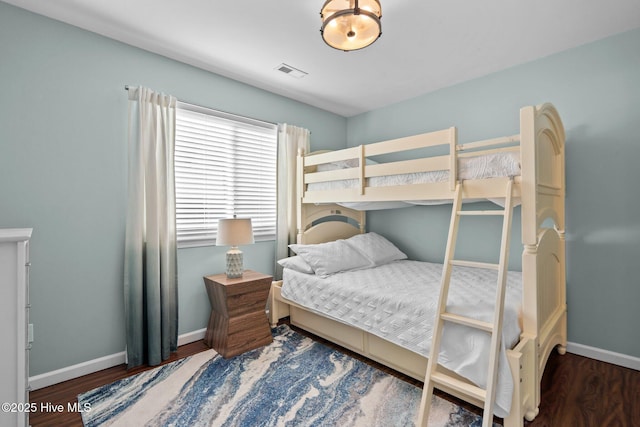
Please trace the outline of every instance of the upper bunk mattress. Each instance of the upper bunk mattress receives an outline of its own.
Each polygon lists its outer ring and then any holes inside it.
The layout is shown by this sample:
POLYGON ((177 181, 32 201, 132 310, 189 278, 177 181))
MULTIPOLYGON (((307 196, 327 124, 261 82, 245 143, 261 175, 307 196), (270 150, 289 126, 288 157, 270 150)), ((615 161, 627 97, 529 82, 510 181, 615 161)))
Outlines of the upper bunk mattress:
MULTIPOLYGON (((458 158, 458 180, 482 179, 521 176, 521 166, 518 152, 502 152, 478 156, 458 158)), ((404 185, 443 182, 449 180, 449 170, 438 170, 436 171, 409 173, 367 178, 366 185, 370 187, 400 186, 404 185)), ((450 200, 431 200, 414 201, 382 202, 367 202, 339 203, 344 206, 359 210, 387 209, 413 205, 427 205, 446 203, 450 203, 450 200)), ((357 178, 341 180, 311 183, 307 187, 307 191, 316 191, 339 190, 356 188, 361 184, 357 178)), ((339 168, 354 167, 347 162, 341 162, 339 168)))
MULTIPOLYGON (((458 180, 483 179, 501 177, 509 177, 522 175, 519 157, 519 153, 513 152, 504 152, 479 156, 458 158, 458 180)), ((367 185, 371 187, 378 187, 439 182, 449 180, 449 170, 439 170, 438 171, 422 172, 373 177, 367 179, 367 185)), ((354 188, 360 184, 358 178, 314 183, 308 184, 308 191, 317 191, 354 188)), ((351 167, 348 163, 341 163, 344 168, 351 167)))
MULTIPOLYGON (((442 265, 424 262, 403 260, 368 269, 340 273, 324 278, 311 274, 305 274, 285 268, 283 275, 282 296, 317 313, 364 330, 428 358, 432 337, 432 327, 435 316, 440 288, 442 265)), ((458 324, 445 324, 439 361, 444 366, 470 380, 481 387, 486 388, 490 337, 487 333, 458 324)), ((454 267, 447 310, 492 323, 497 277, 497 271, 458 267, 454 267)), ((522 284, 521 272, 509 272, 507 278, 502 344, 499 365, 498 386, 496 396, 496 414, 502 417, 508 414, 511 403, 513 382, 506 356, 505 348, 512 348, 519 340, 520 332, 519 315, 521 306, 522 284)))

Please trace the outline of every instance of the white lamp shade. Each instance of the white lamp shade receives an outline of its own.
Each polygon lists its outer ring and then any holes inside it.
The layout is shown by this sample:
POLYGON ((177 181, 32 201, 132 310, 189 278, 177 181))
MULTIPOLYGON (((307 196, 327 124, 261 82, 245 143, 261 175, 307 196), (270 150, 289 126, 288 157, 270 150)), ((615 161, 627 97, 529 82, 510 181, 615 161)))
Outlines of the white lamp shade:
POLYGON ((216 241, 216 246, 236 246, 255 243, 252 229, 251 218, 233 218, 231 219, 220 219, 218 222, 218 229, 216 241))

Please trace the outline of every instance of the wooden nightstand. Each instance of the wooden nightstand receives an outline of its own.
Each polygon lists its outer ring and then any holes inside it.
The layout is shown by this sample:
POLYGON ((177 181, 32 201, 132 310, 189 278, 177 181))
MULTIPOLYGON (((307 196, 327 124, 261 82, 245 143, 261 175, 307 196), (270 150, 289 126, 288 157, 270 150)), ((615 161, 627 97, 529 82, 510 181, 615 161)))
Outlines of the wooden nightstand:
POLYGON ((231 357, 268 344, 272 342, 271 329, 265 312, 266 304, 272 280, 272 276, 245 269, 242 277, 230 279, 224 274, 205 276, 204 281, 212 309, 205 337, 205 343, 214 349, 225 358, 231 357))

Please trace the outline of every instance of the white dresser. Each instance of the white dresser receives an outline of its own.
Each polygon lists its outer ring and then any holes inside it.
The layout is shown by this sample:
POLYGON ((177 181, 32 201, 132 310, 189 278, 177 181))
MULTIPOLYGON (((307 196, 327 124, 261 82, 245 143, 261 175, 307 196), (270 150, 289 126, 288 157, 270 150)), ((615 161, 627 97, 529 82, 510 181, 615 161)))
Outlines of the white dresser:
POLYGON ((0 413, 0 426, 28 426, 28 381, 29 351, 30 345, 28 337, 29 309, 29 241, 33 229, 0 229, 0 341, 3 347, 0 365, 0 402, 2 406, 0 413))

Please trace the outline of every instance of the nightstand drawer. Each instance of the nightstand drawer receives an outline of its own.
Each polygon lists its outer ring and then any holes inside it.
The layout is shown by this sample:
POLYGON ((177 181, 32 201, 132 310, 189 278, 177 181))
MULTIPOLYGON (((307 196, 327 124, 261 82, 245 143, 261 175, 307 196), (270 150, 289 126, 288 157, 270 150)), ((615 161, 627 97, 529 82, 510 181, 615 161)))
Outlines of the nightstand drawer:
POLYGON ((227 289, 226 303, 229 316, 238 316, 243 314, 265 309, 271 283, 271 278, 240 284, 227 289), (232 288, 234 292, 230 292, 232 288))
POLYGON ((227 330, 229 335, 234 335, 249 330, 260 330, 265 327, 265 323, 266 313, 262 312, 257 312, 255 313, 251 313, 236 317, 230 318, 229 319, 228 329, 227 330))

